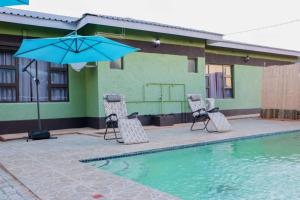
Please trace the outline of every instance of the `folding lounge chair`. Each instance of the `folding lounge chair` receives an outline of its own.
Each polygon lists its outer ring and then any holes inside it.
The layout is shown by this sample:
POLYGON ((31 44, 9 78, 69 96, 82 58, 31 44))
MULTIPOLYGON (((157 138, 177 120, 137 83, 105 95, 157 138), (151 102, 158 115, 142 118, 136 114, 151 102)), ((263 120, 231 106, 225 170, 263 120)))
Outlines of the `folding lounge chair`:
POLYGON ((191 131, 198 130, 205 130, 208 132, 223 132, 231 130, 231 126, 226 118, 223 114, 219 112, 219 108, 212 106, 213 103, 214 105, 213 99, 209 99, 205 102, 199 94, 188 94, 187 96, 189 105, 192 111, 193 122, 191 127, 190 129, 191 131), (193 129, 194 125, 198 122, 202 122, 204 126, 202 127, 204 128, 197 129, 193 129))
POLYGON ((117 94, 105 94, 103 98, 104 100, 104 107, 106 115, 105 119, 106 127, 104 138, 106 140, 116 140, 119 142, 127 144, 147 142, 149 141, 148 137, 143 128, 140 122, 137 117, 138 113, 136 112, 129 115, 128 114, 125 102, 124 96, 117 94), (108 130, 110 128, 112 127, 115 138, 107 138, 108 130), (119 128, 120 133, 122 137, 117 136, 116 128, 119 128))

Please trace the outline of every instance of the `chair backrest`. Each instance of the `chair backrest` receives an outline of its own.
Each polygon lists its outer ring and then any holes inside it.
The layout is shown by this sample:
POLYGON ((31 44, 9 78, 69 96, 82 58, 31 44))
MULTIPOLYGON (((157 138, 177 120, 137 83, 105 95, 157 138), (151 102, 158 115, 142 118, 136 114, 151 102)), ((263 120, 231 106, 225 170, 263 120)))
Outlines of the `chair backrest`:
POLYGON ((193 112, 194 112, 200 109, 206 109, 205 101, 202 98, 200 94, 187 94, 187 97, 190 108, 192 111, 193 112))
POLYGON ((118 119, 123 118, 127 118, 128 114, 125 101, 125 97, 122 95, 115 93, 107 93, 109 94, 104 94, 103 97, 104 107, 106 116, 108 116, 111 114, 116 114, 118 119))

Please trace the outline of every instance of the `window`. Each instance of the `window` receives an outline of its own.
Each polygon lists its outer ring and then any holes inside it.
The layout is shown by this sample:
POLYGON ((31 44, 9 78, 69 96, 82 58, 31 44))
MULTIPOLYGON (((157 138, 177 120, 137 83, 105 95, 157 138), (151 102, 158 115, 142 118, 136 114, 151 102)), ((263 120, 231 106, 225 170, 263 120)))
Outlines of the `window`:
POLYGON ((197 73, 198 72, 197 65, 197 59, 193 58, 189 58, 188 61, 188 72, 197 73))
POLYGON ((212 98, 220 98, 218 99, 227 98, 233 98, 233 76, 232 78, 233 71, 233 67, 229 65, 209 65, 211 64, 207 65, 206 66, 205 72, 206 76, 205 75, 206 83, 206 91, 207 97, 212 98))
POLYGON ((124 60, 125 59, 121 58, 120 59, 110 62, 110 68, 113 69, 124 69, 124 60))
POLYGON ((17 83, 18 79, 17 74, 17 63, 16 59, 13 58, 13 54, 9 52, 0 52, 0 102, 16 102, 18 99, 18 90, 17 83))
POLYGON ((67 101, 68 99, 68 79, 67 73, 68 75, 67 65, 61 65, 51 64, 49 70, 50 79, 49 88, 50 92, 49 99, 52 101, 67 101))
MULTIPOLYGON (((13 56, 13 52, 8 52, 0 51, 0 102, 32 102, 36 101, 36 86, 34 81, 30 77, 27 73, 22 72, 23 67, 25 67, 31 60, 22 58, 16 60, 13 56)), ((57 65, 51 64, 47 62, 42 62, 34 62, 28 69, 32 74, 40 80, 39 91, 39 96, 40 100, 45 102, 50 101, 68 101, 68 73, 66 65, 57 65)))

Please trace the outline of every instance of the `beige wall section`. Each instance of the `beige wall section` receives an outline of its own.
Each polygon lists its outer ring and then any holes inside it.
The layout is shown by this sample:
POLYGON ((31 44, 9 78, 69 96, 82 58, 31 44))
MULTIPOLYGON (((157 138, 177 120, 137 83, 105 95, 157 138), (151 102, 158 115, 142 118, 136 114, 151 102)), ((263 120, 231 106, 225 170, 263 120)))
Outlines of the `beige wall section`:
POLYGON ((272 66, 264 68, 263 75, 263 82, 262 101, 262 105, 263 109, 270 109, 291 110, 295 110, 300 111, 300 62, 299 64, 280 66, 272 66))

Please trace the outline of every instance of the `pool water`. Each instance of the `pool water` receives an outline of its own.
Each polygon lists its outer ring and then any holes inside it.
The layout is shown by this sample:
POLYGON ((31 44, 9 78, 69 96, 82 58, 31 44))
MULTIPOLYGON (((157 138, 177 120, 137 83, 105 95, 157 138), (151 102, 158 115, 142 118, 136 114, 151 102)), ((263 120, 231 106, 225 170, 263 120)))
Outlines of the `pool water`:
POLYGON ((249 199, 264 200, 268 199, 285 200, 300 199, 300 133, 289 133, 252 139, 240 140, 215 144, 155 153, 91 162, 89 164, 99 168, 133 180, 143 184, 186 200, 215 199, 229 200, 236 199, 249 199))

